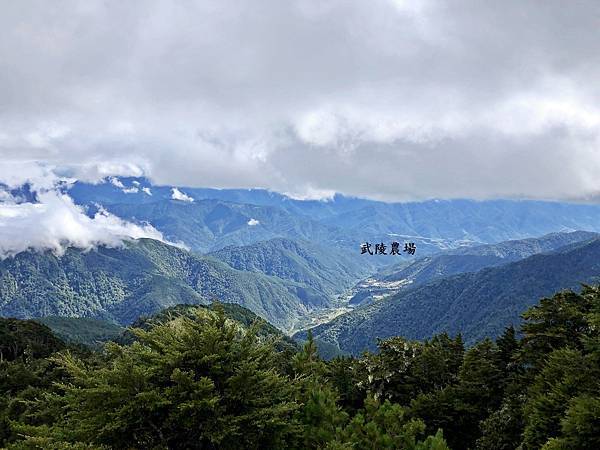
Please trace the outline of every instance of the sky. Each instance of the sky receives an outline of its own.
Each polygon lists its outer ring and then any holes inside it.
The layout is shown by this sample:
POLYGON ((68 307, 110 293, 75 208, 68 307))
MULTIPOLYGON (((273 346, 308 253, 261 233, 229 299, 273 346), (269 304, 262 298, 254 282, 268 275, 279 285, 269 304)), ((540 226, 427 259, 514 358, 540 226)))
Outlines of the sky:
POLYGON ((262 187, 300 198, 328 198, 335 192, 389 201, 401 201, 434 198, 523 198, 597 201, 600 191, 600 1, 483 1, 333 0, 179 1, 20 1, 0 4, 0 166, 0 176, 27 178, 34 160, 60 173, 94 182, 107 175, 146 175, 160 185, 217 187, 262 187))

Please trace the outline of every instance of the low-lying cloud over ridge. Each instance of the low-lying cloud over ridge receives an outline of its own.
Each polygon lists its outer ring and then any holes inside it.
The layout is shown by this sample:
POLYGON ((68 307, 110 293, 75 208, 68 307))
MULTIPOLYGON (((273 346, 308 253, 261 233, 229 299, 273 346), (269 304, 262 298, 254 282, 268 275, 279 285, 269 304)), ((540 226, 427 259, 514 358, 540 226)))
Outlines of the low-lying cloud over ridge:
MULTIPOLYGON (((86 250, 102 245, 113 247, 121 246, 126 239, 149 238, 165 241, 162 234, 150 225, 138 225, 123 220, 101 209, 92 217, 88 217, 82 207, 75 205, 71 198, 58 188, 59 181, 50 170, 34 166, 32 170, 37 176, 27 179, 0 179, 5 188, 0 188, 0 243, 0 260, 27 250, 43 251, 48 250, 62 256, 67 247, 74 247, 86 250), (27 201, 10 193, 9 189, 20 186, 15 181, 27 182, 35 198, 35 202, 27 201)), ((19 166, 22 175, 26 169, 26 166, 19 166)))
POLYGON ((194 199, 186 194, 180 191, 178 188, 174 187, 173 189, 172 187, 172 193, 171 198, 174 200, 182 201, 187 202, 194 202, 194 199))

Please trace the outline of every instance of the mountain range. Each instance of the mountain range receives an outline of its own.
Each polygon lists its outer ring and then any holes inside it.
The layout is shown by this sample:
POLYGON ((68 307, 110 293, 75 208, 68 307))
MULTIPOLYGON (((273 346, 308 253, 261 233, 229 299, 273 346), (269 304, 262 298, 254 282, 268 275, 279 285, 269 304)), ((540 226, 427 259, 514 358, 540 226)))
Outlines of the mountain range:
MULTIPOLYGON (((519 326, 521 313, 541 298, 563 289, 578 289, 582 283, 598 283, 600 279, 600 238, 573 243, 550 252, 533 255, 522 260, 484 269, 474 272, 445 277, 426 284, 402 290, 395 295, 354 310, 312 329, 312 333, 316 338, 339 346, 341 350, 356 354, 365 349, 375 349, 376 340, 398 335, 411 339, 426 339, 437 333, 462 334, 465 343, 470 344, 479 339, 499 336, 507 326, 519 326)), ((306 331, 298 334, 299 338, 305 337, 306 331)))
POLYGON ((167 307, 182 303, 195 304, 207 304, 215 299, 244 305, 282 329, 288 329, 296 319, 314 308, 328 304, 328 296, 307 285, 254 272, 239 271, 214 258, 193 254, 181 249, 148 239, 126 242, 122 248, 101 247, 87 251, 70 248, 60 257, 48 252, 24 252, 0 262, 0 315, 21 318, 45 316, 68 316, 100 318, 122 324, 129 324, 141 316, 153 314, 167 307))
MULTIPOLYGON (((134 339, 129 327, 120 326, 111 322, 96 319, 76 317, 48 316, 31 320, 5 319, 0 317, 0 354, 10 357, 10 352, 18 353, 27 347, 31 348, 48 346, 63 347, 61 343, 81 345, 93 349, 98 349, 107 342, 112 341, 122 344, 129 343, 134 339)), ((172 321, 182 317, 196 321, 216 314, 219 309, 229 321, 233 321, 244 330, 257 323, 258 327, 257 334, 262 337, 273 338, 277 340, 279 349, 286 349, 297 350, 298 346, 294 341, 271 324, 261 319, 251 311, 237 304, 225 303, 206 305, 178 305, 164 309, 156 314, 138 319, 130 326, 147 330, 156 325, 172 321)))
MULTIPOLYGON (((217 189, 158 186, 143 178, 113 177, 96 184, 77 182, 64 188, 75 202, 88 208, 91 214, 98 204, 119 216, 130 220, 151 223, 171 241, 181 241, 194 251, 205 252, 215 251, 230 245, 246 245, 275 238, 303 239, 324 246, 342 248, 350 252, 357 252, 362 241, 390 243, 391 240, 416 242, 419 256, 464 246, 541 236, 552 232, 581 230, 600 231, 600 205, 590 204, 518 200, 431 200, 419 202, 389 203, 338 195, 322 200, 297 200, 281 194, 261 189, 217 189)), ((395 262, 387 258, 374 258, 369 264, 380 266, 395 262)))
POLYGON ((597 233, 581 231, 560 233, 551 233, 541 237, 507 241, 496 244, 479 245, 448 250, 429 256, 422 257, 411 263, 404 262, 400 264, 383 268, 377 273, 357 284, 350 303, 355 305, 367 303, 396 293, 405 288, 424 284, 440 278, 467 272, 475 272, 486 267, 493 267, 520 260, 535 254, 551 251, 570 244, 600 237, 597 233))
POLYGON ((308 285, 321 292, 331 295, 340 294, 353 285, 356 280, 369 274, 373 270, 372 266, 362 263, 359 258, 353 257, 345 251, 335 248, 325 248, 303 241, 280 238, 276 238, 244 246, 228 246, 208 255, 226 263, 237 270, 257 272, 308 285))
MULTIPOLYGON (((519 311, 545 293, 594 278, 596 265, 558 268, 559 262, 569 261, 569 254, 551 253, 560 247, 595 238, 600 228, 600 205, 588 204, 503 200, 434 200, 395 204, 338 195, 322 200, 300 200, 267 190, 192 188, 154 185, 147 178, 109 177, 98 183, 66 182, 59 187, 90 216, 102 208, 128 221, 155 226, 168 241, 180 243, 189 250, 146 239, 127 241, 119 248, 100 247, 87 251, 69 247, 61 257, 49 252, 26 251, 0 261, 0 315, 24 318, 49 316, 82 317, 124 325, 178 304, 207 304, 215 300, 241 304, 286 332, 320 324, 315 330, 320 339, 351 353, 372 346, 375 338, 397 333, 420 339, 438 331, 464 332, 469 343, 487 333, 493 337, 505 324, 518 323, 519 311), (360 244, 395 241, 417 243, 416 255, 361 255, 360 244), (548 259, 548 272, 538 264, 531 289, 522 285, 524 273, 538 255, 548 259), (508 312, 501 302, 494 308, 495 296, 507 292, 515 293, 508 312), (477 282, 489 287, 489 293, 475 289, 477 282), (460 314, 442 319, 438 315, 449 311, 460 314), (501 272, 522 263, 514 272, 501 272), (478 314, 483 304, 488 317, 478 314)), ((21 202, 38 202, 37 194, 27 185, 11 190, 11 196, 21 202)))

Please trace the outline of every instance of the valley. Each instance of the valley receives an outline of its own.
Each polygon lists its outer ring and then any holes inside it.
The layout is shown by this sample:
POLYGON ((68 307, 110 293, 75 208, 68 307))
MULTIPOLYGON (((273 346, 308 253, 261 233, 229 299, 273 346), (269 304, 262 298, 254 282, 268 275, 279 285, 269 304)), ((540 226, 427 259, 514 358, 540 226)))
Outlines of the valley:
POLYGON ((0 4, 0 450, 600 450, 600 1, 291 0, 225 1, 12 0, 0 4))
POLYGON ((322 324, 330 322, 340 315, 347 313, 353 310, 350 300, 354 294, 354 289, 350 289, 347 293, 342 294, 331 300, 330 304, 326 307, 312 311, 297 320, 287 332, 288 335, 293 336, 297 333, 307 330, 322 324))
MULTIPOLYGON (((24 439, 47 443, 47 422, 59 443, 65 434, 63 418, 43 416, 41 429, 10 403, 13 397, 32 408, 46 407, 28 395, 50 392, 65 405, 52 380, 81 383, 68 396, 88 395, 95 399, 98 383, 104 383, 99 429, 106 425, 105 397, 112 398, 111 410, 118 410, 133 379, 151 387, 141 405, 156 398, 155 409, 165 410, 165 401, 189 406, 199 395, 211 400, 193 407, 195 412, 219 403, 219 408, 197 416, 202 424, 257 389, 257 376, 268 387, 257 401, 270 406, 280 398, 291 400, 282 410, 286 427, 330 406, 346 430, 360 430, 363 411, 403 417, 406 411, 437 426, 428 430, 428 442, 443 443, 449 429, 447 440, 457 449, 467 440, 487 439, 488 431, 471 432, 507 410, 521 412, 512 395, 514 362, 530 349, 520 371, 531 371, 549 353, 571 351, 571 323, 586 323, 585 331, 593 327, 599 294, 594 285, 600 284, 600 207, 592 205, 502 201, 431 201, 407 204, 389 204, 339 196, 327 201, 301 201, 263 190, 216 190, 154 185, 144 178, 109 178, 98 184, 61 183, 51 199, 71 221, 70 229, 92 231, 93 240, 54 239, 48 246, 0 247, 0 371, 11 392, 8 403, 0 401, 0 412, 11 421, 0 421, 0 442, 13 441, 20 426, 39 434, 24 439), (416 255, 361 255, 361 242, 386 243, 391 239, 416 243, 416 255), (465 425, 455 426, 455 417, 465 417, 462 404, 471 408, 491 391, 487 386, 472 394, 473 379, 483 386, 500 379, 494 398, 465 425), (214 383, 232 383, 222 390, 232 399, 212 395, 214 383), (562 341, 546 343, 547 333, 537 334, 541 323, 551 328, 551 337, 562 341), (279 379, 280 394, 273 394, 272 377, 279 379), (311 395, 300 406, 296 400, 307 391, 311 395)), ((26 185, 10 191, 0 185, 0 195, 11 199, 10 216, 23 207, 41 211, 40 194, 26 185)), ((175 449, 191 427, 162 426, 176 431, 169 437, 175 449)), ((136 424, 149 414, 134 413, 113 423, 136 424)), ((95 442, 86 425, 77 439, 95 442)), ((138 387, 133 389, 127 408, 138 404, 138 387)), ((595 337, 579 331, 584 349, 595 337)), ((85 403, 75 400, 71 414, 74 418, 85 403)), ((228 425, 239 412, 239 407, 216 428, 228 425)), ((578 373, 591 374, 579 364, 578 373)))
MULTIPOLYGON (((164 239, 126 239, 122 245, 86 249, 66 248, 60 256, 51 251, 26 251, 0 261, 0 315, 23 318, 53 316, 92 318, 123 326, 177 304, 208 304, 216 300, 241 304, 289 334, 301 339, 311 327, 323 340, 351 352, 372 348, 377 338, 401 332, 412 336, 412 331, 385 324, 397 313, 382 312, 398 305, 412 305, 412 297, 427 291, 427 304, 402 315, 421 314, 430 323, 413 332, 416 337, 427 337, 430 325, 443 320, 444 310, 434 309, 436 286, 449 286, 490 270, 596 238, 600 227, 600 207, 594 205, 501 201, 475 202, 464 200, 393 204, 336 195, 330 201, 297 200, 266 190, 205 189, 154 185, 146 178, 110 177, 97 184, 74 182, 59 187, 92 220, 99 213, 112 215, 142 228, 150 226, 164 239), (360 242, 387 242, 391 239, 415 241, 416 255, 360 255, 360 242)), ((507 316, 490 306, 489 315, 497 325, 483 330, 494 338, 501 324, 510 325, 529 302, 524 296, 507 316)), ((28 185, 6 193, 35 203, 37 197, 28 185)), ((468 333, 473 324, 467 317, 446 329, 468 333)), ((572 279, 588 280, 593 272, 572 272, 572 279)), ((450 301, 462 293, 439 294, 450 301)), ((474 294, 473 303, 481 302, 481 294, 474 294)))

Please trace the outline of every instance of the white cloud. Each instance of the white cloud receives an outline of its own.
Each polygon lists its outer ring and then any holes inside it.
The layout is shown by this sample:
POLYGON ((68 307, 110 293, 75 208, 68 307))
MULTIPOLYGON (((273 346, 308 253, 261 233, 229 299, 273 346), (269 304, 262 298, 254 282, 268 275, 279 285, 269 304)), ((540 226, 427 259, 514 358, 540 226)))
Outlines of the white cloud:
POLYGON ((127 187, 116 177, 109 177, 109 179, 110 183, 114 185, 116 187, 122 190, 123 193, 128 194, 134 194, 139 192, 139 187, 138 189, 139 182, 133 181, 134 186, 128 187, 127 187))
POLYGON ((121 181, 116 177, 110 177, 110 182, 115 186, 121 189, 125 189, 125 187, 121 181))
POLYGON ((600 101, 597 33, 598 1, 570 2, 567 14, 562 1, 505 0, 499 9, 494 2, 385 0, 265 1, 260 4, 194 1, 172 4, 156 1, 105 2, 92 0, 83 3, 67 0, 55 9, 41 7, 37 1, 23 0, 2 5, 0 59, 8 68, 0 85, 0 153, 3 161, 42 160, 86 181, 97 181, 107 176, 147 176, 159 183, 179 186, 264 187, 303 198, 333 191, 392 200, 438 197, 479 197, 580 198, 600 192, 600 101))
POLYGON ((52 190, 37 193, 39 203, 0 204, 0 259, 31 249, 39 251, 49 250, 58 255, 62 255, 67 247, 74 247, 88 250, 101 245, 112 247, 120 246, 126 239, 149 238, 164 241, 163 235, 150 225, 138 225, 127 222, 107 212, 101 210, 92 217, 88 217, 81 208, 74 204, 69 196, 52 190))
MULTIPOLYGON (((121 157, 114 156, 111 161, 103 161, 99 162, 92 158, 84 158, 87 160, 81 163, 75 162, 79 158, 73 158, 69 160, 62 160, 63 162, 57 169, 64 170, 67 175, 75 177, 80 180, 92 183, 103 182, 107 176, 117 176, 128 177, 126 176, 140 177, 149 171, 147 164, 131 154, 130 158, 139 162, 123 161, 121 157)), ((66 149, 59 154, 69 155, 72 153, 66 149)))
POLYGON ((172 194, 171 198, 175 200, 187 202, 193 202, 194 200, 193 198, 180 191, 178 188, 172 188, 172 194))
POLYGON ((293 199, 298 200, 316 200, 329 201, 333 199, 336 193, 334 190, 316 189, 308 184, 304 186, 297 186, 295 191, 289 192, 285 192, 284 194, 293 199))
POLYGON ((36 202, 32 203, 16 198, 7 191, 0 189, 0 259, 28 250, 44 251, 49 250, 61 256, 68 247, 74 247, 86 250, 102 245, 116 247, 121 246, 126 239, 150 238, 185 248, 184 244, 168 242, 159 231, 149 224, 136 224, 128 222, 109 213, 101 208, 93 217, 89 217, 81 207, 74 204, 73 200, 59 188, 66 182, 69 183, 73 180, 58 177, 51 167, 33 162, 19 164, 0 164, 0 184, 4 184, 12 188, 17 188, 28 182, 31 191, 35 193, 36 202))
POLYGON ((0 164, 0 183, 4 184, 11 188, 16 188, 28 183, 32 184, 38 189, 48 189, 54 187, 57 181, 57 177, 52 166, 43 164, 33 161, 2 161, 0 164))
POLYGON ((246 223, 250 226, 255 226, 260 224, 259 220, 252 218, 246 223))

